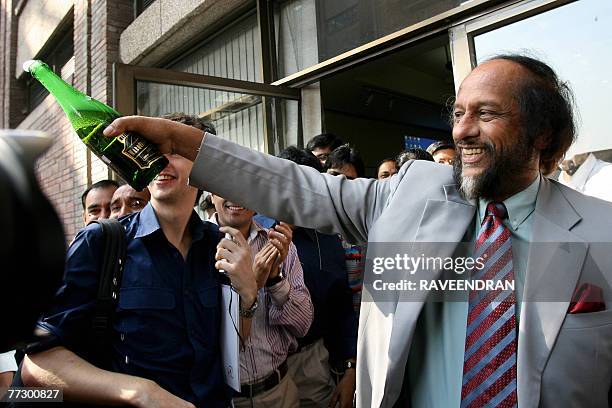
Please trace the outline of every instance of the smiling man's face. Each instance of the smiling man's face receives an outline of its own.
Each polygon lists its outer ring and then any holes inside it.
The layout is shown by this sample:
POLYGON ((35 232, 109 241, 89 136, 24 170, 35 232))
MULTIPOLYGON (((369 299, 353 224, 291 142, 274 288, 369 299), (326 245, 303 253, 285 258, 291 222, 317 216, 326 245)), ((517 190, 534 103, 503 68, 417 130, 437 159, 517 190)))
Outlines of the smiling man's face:
POLYGON ((176 154, 166 154, 165 156, 168 160, 168 164, 160 173, 149 185, 149 189, 153 202, 177 202, 186 199, 188 196, 193 204, 195 200, 195 195, 197 195, 197 189, 188 184, 189 177, 193 164, 191 161, 176 154))
POLYGON ((113 195, 110 208, 111 212, 110 218, 119 218, 131 213, 142 210, 150 200, 150 193, 147 187, 141 191, 137 191, 127 184, 125 184, 118 188, 113 195))
POLYGON ((111 208, 110 210, 112 196, 117 188, 113 186, 95 188, 90 190, 85 199, 85 210, 83 213, 83 218, 85 225, 86 225, 95 220, 100 219, 108 219, 111 214, 111 208))
POLYGON ((219 225, 232 227, 241 230, 248 230, 255 214, 255 212, 240 205, 215 195, 212 195, 212 200, 217 214, 219 225))
POLYGON ((453 136, 456 146, 457 154, 454 166, 456 180, 466 198, 473 199, 481 197, 499 201, 504 199, 527 187, 537 177, 539 170, 539 152, 526 139, 520 118, 519 107, 516 95, 526 75, 530 75, 523 67, 516 63, 504 60, 493 60, 482 64, 473 70, 463 82, 459 90, 453 112, 453 136))

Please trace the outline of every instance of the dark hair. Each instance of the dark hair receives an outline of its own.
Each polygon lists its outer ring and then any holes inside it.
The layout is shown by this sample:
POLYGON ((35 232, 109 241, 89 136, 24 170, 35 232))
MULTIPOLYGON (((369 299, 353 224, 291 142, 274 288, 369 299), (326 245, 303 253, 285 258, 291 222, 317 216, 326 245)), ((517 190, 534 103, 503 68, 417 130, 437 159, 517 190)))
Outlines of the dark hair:
POLYGON ((524 55, 514 54, 501 54, 490 59, 493 60, 500 59, 518 63, 533 75, 522 78, 517 91, 517 101, 519 105, 520 115, 526 138, 533 146, 539 136, 545 135, 548 139, 547 147, 540 151, 540 168, 546 174, 552 172, 575 140, 576 136, 576 125, 573 111, 574 103, 574 96, 567 82, 561 81, 551 67, 543 62, 524 55))
POLYGON ((177 112, 173 113, 167 114, 161 116, 162 118, 189 125, 196 128, 209 133, 216 135, 216 131, 212 122, 206 119, 193 115, 189 115, 182 112, 177 112))
POLYGON ((357 177, 363 177, 365 173, 365 167, 358 151, 350 146, 349 144, 344 144, 333 150, 330 154, 325 163, 325 170, 332 168, 340 168, 348 164, 353 165, 357 173, 357 177))
POLYGON ((208 193, 201 202, 200 204, 200 208, 202 211, 206 211, 210 209, 215 209, 215 207, 213 203, 212 202, 212 194, 208 193))
POLYGON ((441 140, 434 142, 427 147, 426 152, 432 155, 436 152, 440 150, 447 149, 453 149, 454 151, 455 147, 454 143, 452 140, 444 139, 445 140, 441 140))
POLYGON ((308 150, 312 151, 318 148, 324 148, 329 147, 334 150, 342 145, 343 143, 342 139, 331 133, 322 133, 311 138, 306 147, 308 150))
POLYGON ((534 146, 538 138, 542 136, 546 137, 547 146, 540 151, 540 168, 545 175, 554 171, 556 167, 576 138, 576 124, 573 110, 574 104, 574 96, 567 82, 561 81, 551 67, 543 62, 529 56, 518 54, 501 54, 486 60, 506 60, 520 65, 532 75, 522 76, 516 89, 516 100, 519 106, 519 111, 524 139, 530 146, 534 146))
POLYGON ((279 153, 278 157, 289 160, 300 165, 308 166, 314 168, 320 172, 323 170, 320 162, 314 154, 309 150, 305 148, 294 146, 289 146, 279 153))
POLYGON ((198 206, 200 199, 204 192, 204 190, 198 189, 197 192, 196 197, 194 203, 194 207, 197 206, 198 206))
POLYGON ((394 162, 396 165, 397 168, 397 163, 395 159, 391 158, 386 158, 382 160, 381 160, 378 165, 377 168, 377 172, 383 164, 387 162, 394 162))
POLYGON ((116 189, 121 185, 117 181, 109 179, 105 179, 97 182, 93 184, 85 190, 81 196, 81 202, 84 211, 86 209, 85 204, 86 198, 90 191, 97 189, 103 189, 113 187, 116 189))
POLYGON ((396 159, 397 167, 400 168, 406 162, 410 160, 417 160, 434 161, 433 156, 425 150, 421 148, 410 148, 403 151, 399 154, 396 159))

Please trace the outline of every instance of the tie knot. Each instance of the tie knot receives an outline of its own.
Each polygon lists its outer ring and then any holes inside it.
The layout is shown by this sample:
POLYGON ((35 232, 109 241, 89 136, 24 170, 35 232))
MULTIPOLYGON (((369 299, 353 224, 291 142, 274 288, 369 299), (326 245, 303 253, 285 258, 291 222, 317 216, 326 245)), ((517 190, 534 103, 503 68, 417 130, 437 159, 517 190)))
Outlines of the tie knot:
POLYGON ((506 208, 503 202, 491 202, 487 205, 486 214, 487 215, 497 217, 500 219, 504 219, 508 217, 508 213, 506 208))

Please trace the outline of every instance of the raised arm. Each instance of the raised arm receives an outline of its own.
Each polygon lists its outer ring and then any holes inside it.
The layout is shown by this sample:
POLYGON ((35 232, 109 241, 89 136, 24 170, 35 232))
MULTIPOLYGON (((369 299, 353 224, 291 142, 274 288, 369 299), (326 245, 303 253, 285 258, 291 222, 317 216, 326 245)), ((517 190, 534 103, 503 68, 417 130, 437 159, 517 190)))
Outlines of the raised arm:
POLYGON ((298 165, 290 161, 278 158, 244 147, 207 133, 193 167, 190 179, 191 184, 204 188, 230 200, 241 203, 258 212, 289 223, 330 233, 340 233, 350 242, 362 242, 367 241, 368 230, 382 211, 390 192, 389 183, 368 179, 349 180, 345 178, 320 173, 309 167, 298 165))
POLYGON ((312 303, 309 292, 305 285, 303 277, 303 271, 295 247, 291 242, 288 254, 282 265, 285 275, 285 279, 273 286, 266 288, 272 300, 268 315, 270 324, 284 326, 296 337, 303 337, 308 331, 312 322, 314 312, 312 303))
POLYGON ((190 180, 191 184, 246 206, 267 215, 296 225, 313 228, 320 231, 341 233, 349 242, 366 242, 369 229, 386 204, 391 188, 389 183, 368 179, 348 180, 342 177, 336 177, 320 174, 315 170, 244 147, 209 134, 205 134, 191 127, 162 119, 133 116, 116 119, 105 131, 106 136, 116 136, 127 130, 136 131, 159 146, 163 153, 173 152, 195 161, 190 180))

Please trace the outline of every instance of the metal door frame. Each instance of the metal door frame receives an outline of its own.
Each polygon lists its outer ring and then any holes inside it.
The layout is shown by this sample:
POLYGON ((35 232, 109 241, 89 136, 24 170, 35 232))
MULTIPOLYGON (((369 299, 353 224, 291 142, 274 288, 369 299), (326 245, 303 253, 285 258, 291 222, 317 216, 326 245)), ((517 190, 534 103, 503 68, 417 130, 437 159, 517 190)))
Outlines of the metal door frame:
MULTIPOLYGON (((158 68, 143 67, 119 63, 115 63, 113 67, 113 98, 115 109, 123 114, 130 115, 136 114, 136 86, 138 81, 149 82, 168 85, 174 85, 262 96, 264 105, 273 103, 269 98, 278 98, 298 101, 298 141, 303 139, 301 125, 301 92, 299 88, 293 88, 282 86, 204 75, 190 73, 158 68)), ((265 151, 269 153, 278 153, 277 150, 284 148, 284 140, 276 140, 273 135, 278 132, 272 132, 274 125, 272 115, 266 115, 264 126, 265 151)))

